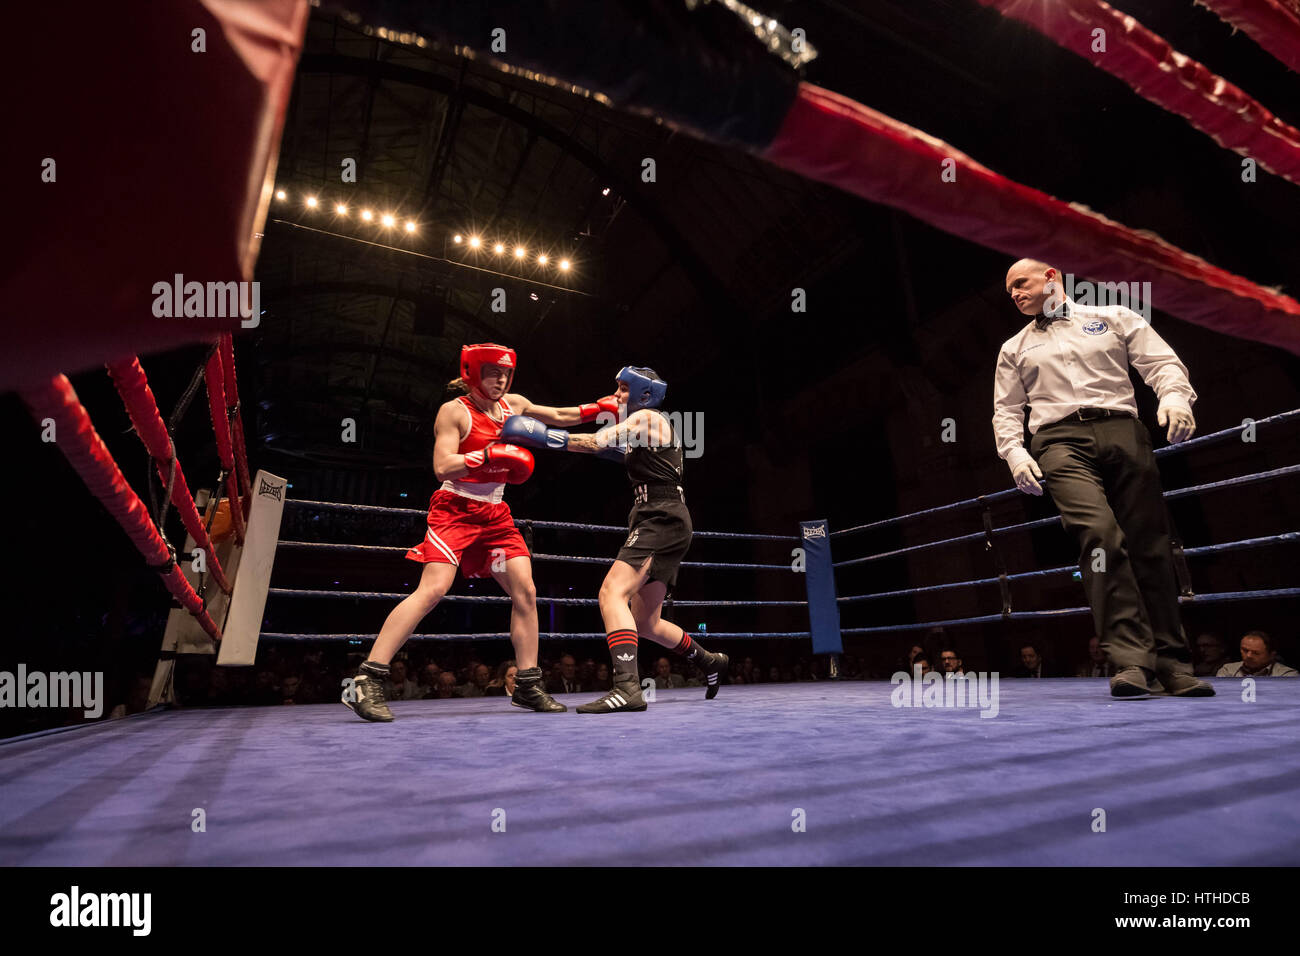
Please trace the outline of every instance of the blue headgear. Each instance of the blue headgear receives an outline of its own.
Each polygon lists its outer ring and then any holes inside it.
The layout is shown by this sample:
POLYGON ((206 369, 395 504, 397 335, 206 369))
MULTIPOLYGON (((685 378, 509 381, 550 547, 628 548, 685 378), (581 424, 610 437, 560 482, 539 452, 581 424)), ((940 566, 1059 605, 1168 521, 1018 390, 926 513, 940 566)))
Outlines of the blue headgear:
POLYGON ((629 392, 626 409, 628 415, 643 408, 658 408, 662 403, 666 393, 666 384, 653 369, 641 367, 624 367, 615 378, 628 386, 629 392))

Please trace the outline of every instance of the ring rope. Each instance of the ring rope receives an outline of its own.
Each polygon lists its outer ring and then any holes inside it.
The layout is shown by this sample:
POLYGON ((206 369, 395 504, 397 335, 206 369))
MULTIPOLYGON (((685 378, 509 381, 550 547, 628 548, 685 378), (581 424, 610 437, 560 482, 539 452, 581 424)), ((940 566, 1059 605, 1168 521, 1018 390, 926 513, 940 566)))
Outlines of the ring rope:
MULTIPOLYGON (((1276 469, 1164 492, 1163 497, 1167 499, 1175 499, 1207 491, 1249 485, 1300 472, 1300 463, 1276 469)), ((880 553, 832 563, 834 568, 845 567, 956 543, 985 539, 985 532, 974 533, 938 540, 880 553)), ((1060 517, 1051 517, 992 529, 992 534, 1000 534, 1031 529, 1059 523, 1060 517)))
POLYGON ((1150 281, 1153 296, 1164 312, 1215 331, 1269 344, 1300 354, 1300 302, 1214 265, 1149 232, 1132 229, 1076 203, 1069 203, 1007 178, 973 160, 952 145, 842 95, 802 82, 774 140, 757 155, 777 166, 860 197, 898 209, 944 231, 1016 257, 1033 248, 1035 257, 1078 275, 1103 277, 1119 273, 1150 281), (951 190, 935 172, 947 163, 963 186, 960 202, 954 202, 951 190))
MULTIPOLYGON (((267 593, 272 596, 318 599, 342 599, 400 601, 410 595, 406 592, 336 591, 304 589, 270 588, 267 593)), ((675 600, 671 602, 677 607, 784 606, 806 606, 806 601, 699 600, 675 600)), ((506 596, 445 594, 439 602, 470 603, 510 603, 511 599, 506 596)), ((600 602, 595 598, 548 597, 539 595, 535 600, 540 604, 583 606, 596 606, 600 602)))
POLYGON ((228 421, 231 431, 234 461, 239 485, 241 499, 251 494, 251 483, 247 460, 236 375, 234 363, 233 340, 231 333, 227 332, 220 337, 220 350, 228 421))
MULTIPOLYGON (((1013 488, 986 495, 963 500, 832 532, 829 537, 834 538, 862 531, 888 527, 913 519, 1020 498, 1024 494, 1017 489, 1013 488)), ((1300 409, 1295 409, 1218 431, 1174 445, 1169 445, 1153 451, 1157 458, 1181 453, 1206 444, 1238 436, 1248 427, 1269 426, 1286 422, 1300 417, 1300 409)))
MULTIPOLYGON (((324 640, 373 641, 375 637, 374 633, 302 633, 262 632, 259 640, 292 641, 320 641, 324 640)), ((701 632, 708 640, 723 639, 745 639, 768 638, 784 639, 809 638, 811 632, 701 632)), ((488 640, 498 641, 512 638, 509 632, 499 633, 439 634, 412 633, 407 640, 483 641, 488 640)), ((607 634, 603 632, 540 632, 539 638, 545 640, 562 640, 575 639, 606 640, 607 634)))
MULTIPOLYGON (((841 629, 842 634, 886 633, 971 624, 997 623, 1006 620, 1061 617, 1087 615, 1093 613, 1087 606, 1061 609, 1036 611, 1015 611, 1005 615, 995 614, 917 623, 841 629)), ((1253 600, 1300 596, 1300 588, 1283 588, 1246 591, 1220 592, 1178 597, 1180 604, 1209 603, 1243 600, 1253 600)))
MULTIPOLYGON (((293 506, 315 510, 326 510, 426 517, 428 510, 300 499, 287 499, 284 504, 286 508, 293 506)), ((528 519, 515 519, 514 524, 519 527, 526 525, 544 529, 593 531, 626 534, 628 530, 627 526, 590 524, 556 521, 544 521, 528 519)), ((748 540, 799 541, 798 535, 753 534, 749 533, 694 531, 693 538, 704 538, 748 540)))
POLYGON ((1211 10, 1225 22, 1245 33, 1261 47, 1294 71, 1300 73, 1300 10, 1293 0, 1195 0, 1198 4, 1211 10))
MULTIPOLYGON (((344 552, 352 551, 363 552, 379 552, 403 555, 411 549, 406 547, 392 546, 358 545, 349 544, 282 540, 278 544, 279 548, 344 552)), ((686 567, 737 570, 791 570, 791 564, 732 563, 724 562, 683 562, 679 566, 686 567)), ((560 555, 535 553, 530 556, 532 560, 565 563, 579 563, 608 565, 615 559, 608 557, 560 555)))
POLYGON ((243 509, 234 459, 229 419, 227 415, 224 395, 223 374, 220 355, 217 349, 210 357, 205 370, 210 412, 221 466, 226 475, 226 488, 230 514, 237 542, 242 545, 245 537, 245 529, 243 509))
POLYGON ((1258 161, 1266 170, 1300 185, 1300 133, 1235 85, 1208 69, 1205 65, 1175 50, 1166 40, 1130 16, 1098 0, 1055 0, 1051 3, 1027 0, 978 0, 983 6, 996 8, 1005 18, 1017 20, 1097 67, 1126 82, 1136 93, 1154 104, 1181 117, 1221 146, 1258 161), (1093 50, 1098 30, 1109 39, 1110 47, 1103 52, 1093 50))
POLYGON ((180 604, 193 615, 206 633, 215 641, 220 640, 220 632, 204 607, 201 599, 176 565, 173 554, 153 523, 144 504, 128 483, 99 435, 66 376, 59 373, 42 386, 20 390, 20 396, 38 423, 49 417, 55 423, 58 448, 91 491, 118 522, 144 558, 146 565, 158 571, 163 583, 180 604))
POLYGON ((220 589, 228 595, 232 589, 217 558, 216 551, 195 505, 194 499, 175 454, 175 447, 138 359, 134 358, 107 363, 108 373, 122 399, 135 431, 151 456, 161 478, 165 461, 175 473, 169 492, 170 501, 175 505, 185 527, 198 547, 205 551, 208 569, 220 589))
MULTIPOLYGON (((1284 543, 1300 542, 1300 532, 1285 532, 1279 534, 1193 548, 1184 548, 1183 553, 1189 556, 1204 557, 1218 552, 1244 549, 1284 543)), ((957 582, 837 598, 837 602, 846 603, 935 592, 969 586, 982 586, 1000 583, 998 577, 957 582)), ((1007 576, 1008 581, 1024 580, 1062 575, 1079 571, 1077 565, 1068 565, 1049 569, 1011 574, 1007 576)))

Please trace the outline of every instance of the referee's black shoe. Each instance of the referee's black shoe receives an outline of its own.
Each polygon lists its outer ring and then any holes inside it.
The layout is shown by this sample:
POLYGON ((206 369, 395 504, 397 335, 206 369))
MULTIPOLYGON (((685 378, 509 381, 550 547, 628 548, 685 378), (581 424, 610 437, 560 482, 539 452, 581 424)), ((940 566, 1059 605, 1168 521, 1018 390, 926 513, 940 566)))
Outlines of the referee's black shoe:
POLYGON ((1110 689, 1112 698, 1145 698, 1150 696, 1149 679, 1150 672, 1143 668, 1136 666, 1127 666, 1119 670, 1115 675, 1110 678, 1110 689))
POLYGON ((576 708, 578 713, 596 714, 646 711, 648 706, 641 692, 641 688, 635 677, 615 681, 613 689, 601 698, 576 708))
POLYGON ((538 712, 549 713, 567 712, 567 707, 554 699, 543 687, 541 681, 542 674, 540 666, 517 671, 516 678, 516 687, 511 699, 512 705, 538 712))
POLYGON ((715 698, 719 689, 721 676, 726 673, 729 666, 729 656, 720 652, 704 652, 696 656, 695 664, 705 673, 707 686, 706 699, 711 700, 715 698))

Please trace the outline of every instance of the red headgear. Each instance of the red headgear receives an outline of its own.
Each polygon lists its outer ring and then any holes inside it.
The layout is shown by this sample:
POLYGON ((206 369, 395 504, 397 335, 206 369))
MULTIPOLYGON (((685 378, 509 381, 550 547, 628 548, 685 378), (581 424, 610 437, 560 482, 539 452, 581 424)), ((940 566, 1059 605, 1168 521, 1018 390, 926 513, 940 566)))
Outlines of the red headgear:
POLYGON ((482 391, 481 373, 483 365, 497 365, 509 370, 507 390, 513 382, 513 376, 516 365, 516 353, 508 347, 492 343, 482 343, 462 346, 461 361, 461 378, 469 388, 482 391))

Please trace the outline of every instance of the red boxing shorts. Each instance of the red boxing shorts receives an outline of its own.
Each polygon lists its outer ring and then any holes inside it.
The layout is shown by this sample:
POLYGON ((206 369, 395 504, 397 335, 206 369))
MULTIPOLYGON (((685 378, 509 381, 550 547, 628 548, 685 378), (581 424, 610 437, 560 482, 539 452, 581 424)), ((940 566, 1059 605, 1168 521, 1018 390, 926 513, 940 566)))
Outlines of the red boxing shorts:
POLYGON ((408 559, 424 563, 446 563, 458 566, 465 578, 480 578, 490 576, 494 563, 500 561, 495 570, 504 570, 504 561, 514 557, 530 557, 530 553, 513 521, 509 506, 503 502, 493 504, 468 498, 440 488, 431 498, 425 539, 406 553, 408 559))

